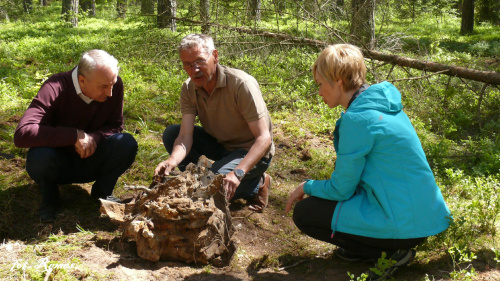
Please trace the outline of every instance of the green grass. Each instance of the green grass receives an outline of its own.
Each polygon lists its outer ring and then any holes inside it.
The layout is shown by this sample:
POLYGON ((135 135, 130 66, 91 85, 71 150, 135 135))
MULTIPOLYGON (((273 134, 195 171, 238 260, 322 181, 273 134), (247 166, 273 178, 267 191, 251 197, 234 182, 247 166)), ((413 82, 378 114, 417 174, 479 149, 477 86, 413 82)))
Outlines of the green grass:
MULTIPOLYGON (((135 163, 120 179, 116 189, 117 196, 127 195, 124 184, 149 186, 156 164, 168 156, 161 142, 161 134, 168 124, 179 123, 181 118, 178 101, 180 86, 187 77, 178 62, 176 45, 182 36, 200 28, 180 24, 176 32, 154 28, 152 19, 132 15, 123 21, 104 14, 105 8, 99 3, 97 18, 82 17, 76 29, 59 20, 60 2, 53 2, 52 6, 35 9, 33 13, 9 22, 0 22, 0 209, 4 214, 0 219, 0 238, 17 239, 36 245, 40 251, 26 250, 23 260, 30 261, 48 255, 55 255, 61 258, 50 260, 56 263, 68 263, 70 252, 85 246, 85 242, 106 240, 97 232, 102 231, 114 238, 120 234, 85 207, 94 205, 82 198, 70 211, 82 216, 79 232, 75 234, 75 225, 59 234, 56 229, 38 233, 15 223, 33 218, 36 209, 29 202, 35 202, 36 191, 23 167, 26 150, 14 147, 13 135, 17 122, 45 79, 55 73, 72 69, 83 51, 93 48, 105 49, 120 61, 120 73, 125 85, 125 130, 133 134, 140 146, 135 163), (30 211, 18 215, 16 205, 30 211)), ((448 82, 448 76, 434 76, 425 80, 396 82, 402 94, 404 106, 415 127, 455 221, 448 231, 431 239, 420 247, 425 256, 445 257, 452 260, 450 270, 453 280, 459 280, 467 274, 466 260, 474 253, 493 268, 498 268, 498 230, 497 215, 500 210, 500 199, 497 195, 500 187, 499 89, 494 87, 487 88, 481 110, 478 116, 478 91, 482 85, 468 80, 468 85, 455 78, 448 82)), ((276 210, 282 211, 288 192, 304 177, 327 179, 332 172, 335 157, 331 136, 341 109, 329 109, 316 94, 317 88, 309 71, 320 49, 283 44, 259 35, 245 35, 220 29, 217 42, 222 64, 246 70, 259 81, 275 127, 275 141, 279 154, 274 158, 270 171, 274 177, 283 176, 283 184, 274 191, 272 199, 276 210), (311 158, 301 160, 306 150, 311 158), (298 169, 306 174, 292 174, 298 169)), ((500 71, 500 27, 480 24, 471 36, 458 36, 460 24, 458 17, 437 17, 430 14, 422 14, 420 19, 405 27, 409 20, 392 19, 382 30, 386 38, 401 34, 402 54, 422 59, 486 70, 500 71)), ((275 268, 294 262, 297 257, 313 257, 318 253, 328 251, 323 244, 312 244, 294 229, 286 229, 278 238, 287 241, 280 252, 256 258, 252 266, 275 268)), ((280 18, 280 31, 313 38, 329 38, 323 27, 303 22, 297 22, 291 13, 280 18)), ((54 272, 54 280, 104 280, 108 278, 85 268, 76 278, 63 269, 54 272)), ((375 65, 368 61, 370 66, 369 81, 373 82, 388 75, 391 65, 375 65)), ((389 79, 420 76, 423 72, 395 67, 389 79)), ((275 16, 268 13, 259 27, 277 31, 275 16)), ((66 196, 83 193, 78 187, 69 186, 64 188, 66 196)), ((40 272, 27 273, 32 280, 44 280, 40 272)), ((8 270, 0 267, 0 279, 5 278, 8 270)), ((235 22, 227 18, 220 21, 227 24, 235 22)), ((182 5, 178 13, 187 14, 182 5)), ((213 269, 208 267, 204 269, 208 275, 213 269)), ((334 26, 342 29, 343 21, 334 26)), ((22 268, 15 273, 21 277, 22 268)))

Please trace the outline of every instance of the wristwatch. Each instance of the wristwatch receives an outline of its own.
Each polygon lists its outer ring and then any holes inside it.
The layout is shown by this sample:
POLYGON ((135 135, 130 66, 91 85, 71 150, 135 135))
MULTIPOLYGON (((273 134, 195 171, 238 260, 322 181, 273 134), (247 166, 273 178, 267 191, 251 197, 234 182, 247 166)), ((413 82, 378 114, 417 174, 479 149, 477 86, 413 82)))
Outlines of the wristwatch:
POLYGON ((245 175, 245 172, 243 170, 239 169, 236 169, 233 171, 235 175, 238 179, 240 182, 245 175))

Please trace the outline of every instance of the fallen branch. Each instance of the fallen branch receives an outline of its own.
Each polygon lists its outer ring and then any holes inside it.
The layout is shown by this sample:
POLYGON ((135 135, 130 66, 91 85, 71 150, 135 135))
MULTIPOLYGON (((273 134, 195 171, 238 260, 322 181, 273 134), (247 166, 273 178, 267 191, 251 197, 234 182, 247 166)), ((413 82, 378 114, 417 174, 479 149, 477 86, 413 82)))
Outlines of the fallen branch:
MULTIPOLYGON (((387 62, 399 66, 422 70, 429 72, 439 72, 443 74, 486 83, 496 85, 500 85, 500 73, 493 71, 483 71, 469 68, 447 65, 428 61, 424 61, 390 54, 385 54, 379 51, 363 49, 363 53, 366 58, 387 62)), ((283 33, 277 33, 264 31, 243 27, 237 27, 210 23, 208 25, 220 27, 225 29, 258 36, 262 36, 279 40, 308 45, 317 48, 321 50, 326 46, 335 42, 328 42, 306 38, 298 37, 283 33)), ((175 20, 193 23, 194 24, 203 24, 202 22, 181 18, 174 18, 175 20)))

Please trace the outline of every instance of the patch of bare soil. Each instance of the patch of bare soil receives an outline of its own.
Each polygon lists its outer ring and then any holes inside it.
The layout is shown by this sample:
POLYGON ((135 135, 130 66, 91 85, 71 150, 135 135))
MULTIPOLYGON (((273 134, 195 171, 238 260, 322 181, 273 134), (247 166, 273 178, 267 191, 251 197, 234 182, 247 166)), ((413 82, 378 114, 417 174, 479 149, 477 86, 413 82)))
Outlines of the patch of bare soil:
MULTIPOLYGON (((32 252, 39 245, 49 241, 54 233, 56 237, 67 236, 66 240, 60 241, 60 245, 71 247, 78 244, 68 253, 57 251, 40 250, 36 258, 46 258, 57 261, 61 264, 77 263, 71 274, 81 280, 217 280, 225 281, 252 280, 285 280, 289 281, 318 280, 350 280, 346 272, 359 276, 374 264, 368 262, 348 263, 334 256, 335 247, 305 236, 296 229, 290 216, 283 213, 286 196, 300 181, 308 173, 306 169, 302 174, 293 172, 293 168, 278 171, 272 167, 270 173, 273 178, 269 207, 262 213, 256 213, 249 210, 243 199, 230 204, 230 211, 236 231, 235 235, 238 247, 232 263, 228 266, 220 268, 208 265, 187 264, 173 261, 163 261, 153 262, 142 259, 137 255, 135 242, 121 239, 122 229, 111 222, 109 218, 101 216, 99 210, 100 204, 89 197, 90 185, 70 185, 61 187, 61 193, 64 204, 62 212, 54 224, 40 224, 37 217, 37 209, 39 196, 36 184, 16 186, 0 189, 0 270, 0 279, 9 280, 13 269, 19 271, 16 263, 28 252, 32 252)), ((431 280, 451 280, 449 274, 453 269, 448 256, 444 254, 437 257, 426 257, 424 252, 419 252, 416 259, 406 268, 399 270, 394 276, 394 280, 423 280, 427 277, 431 280)), ((478 276, 475 280, 500 280, 500 272, 495 265, 487 262, 492 259, 480 256, 473 264, 478 276)), ((297 142, 282 137, 275 143, 278 151, 275 161, 280 161, 279 155, 290 153, 300 156, 303 148, 297 149, 297 142)), ((16 160, 0 159, 2 167, 7 163, 7 169, 19 169, 21 174, 22 164, 18 165, 16 160)), ((320 141, 317 145, 330 145, 320 141)))

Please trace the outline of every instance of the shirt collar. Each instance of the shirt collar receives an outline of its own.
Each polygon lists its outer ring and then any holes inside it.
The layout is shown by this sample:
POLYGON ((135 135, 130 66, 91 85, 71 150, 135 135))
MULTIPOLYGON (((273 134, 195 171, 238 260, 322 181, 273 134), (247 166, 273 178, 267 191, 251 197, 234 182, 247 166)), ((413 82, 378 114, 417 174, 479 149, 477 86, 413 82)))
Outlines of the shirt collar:
POLYGON ((72 78, 75 89, 77 94, 82 100, 88 104, 94 100, 90 98, 86 96, 85 96, 81 90, 78 80, 78 66, 73 70, 72 74, 72 78))

